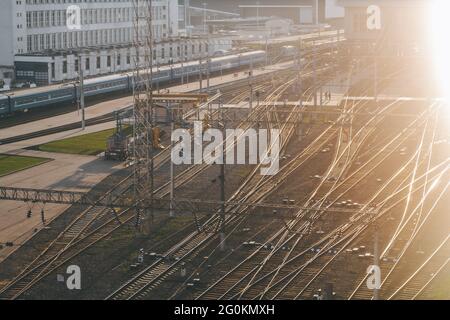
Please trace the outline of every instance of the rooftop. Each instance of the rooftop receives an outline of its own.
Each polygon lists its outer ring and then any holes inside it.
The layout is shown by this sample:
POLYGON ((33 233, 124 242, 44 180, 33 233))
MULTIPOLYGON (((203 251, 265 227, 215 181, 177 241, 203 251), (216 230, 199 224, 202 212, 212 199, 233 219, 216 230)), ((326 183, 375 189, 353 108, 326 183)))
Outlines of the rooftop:
POLYGON ((377 0, 375 4, 374 2, 375 1, 365 0, 338 0, 338 5, 346 7, 364 7, 376 4, 382 6, 402 7, 407 6, 423 6, 427 4, 431 0, 377 0))

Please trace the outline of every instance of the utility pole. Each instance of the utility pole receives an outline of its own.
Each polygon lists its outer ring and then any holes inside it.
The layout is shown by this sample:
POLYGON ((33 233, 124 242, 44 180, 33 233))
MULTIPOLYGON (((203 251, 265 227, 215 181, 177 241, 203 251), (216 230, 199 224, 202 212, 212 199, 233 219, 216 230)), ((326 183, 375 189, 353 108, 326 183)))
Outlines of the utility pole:
POLYGON ((250 81, 250 92, 249 107, 250 112, 252 111, 253 107, 253 85, 250 81))
POLYGON ((314 76, 313 74, 314 82, 313 86, 314 94, 314 107, 317 107, 317 87, 318 83, 317 78, 317 60, 316 62, 317 56, 317 48, 314 40, 313 43, 313 47, 314 45, 313 52, 314 50, 313 61, 313 70, 314 76))
POLYGON ((257 27, 259 30, 259 15, 260 1, 257 1, 257 9, 256 7, 257 11, 257 27))
MULTIPOLYGON (((187 65, 188 63, 188 49, 187 44, 188 42, 191 47, 192 47, 192 42, 190 40, 186 40, 185 49, 185 61, 187 65)), ((189 85, 189 68, 186 73, 186 84, 189 85)), ((193 56, 192 53, 191 51, 191 56, 193 56)))
POLYGON ((190 1, 188 0, 184 0, 185 14, 185 23, 186 35, 187 37, 190 33, 190 1))
MULTIPOLYGON (((225 154, 226 150, 225 145, 225 141, 223 141, 222 146, 222 162, 220 166, 220 172, 221 194, 221 215, 220 220, 221 218, 220 233, 220 251, 224 251, 226 247, 225 240, 225 218, 226 220, 225 211, 225 167, 225 154)), ((219 103, 220 115, 221 113, 222 131, 223 137, 226 137, 225 132, 226 134, 225 118, 223 114, 224 110, 223 109, 222 100, 220 97, 219 103)))
POLYGON ((210 87, 210 35, 209 30, 208 28, 208 33, 207 40, 205 46, 205 50, 207 58, 207 93, 209 93, 210 87))
POLYGON ((249 104, 250 112, 252 111, 253 107, 253 60, 254 59, 250 58, 250 75, 249 73, 250 80, 249 78, 250 86, 250 95, 249 104))
POLYGON ((184 85, 184 45, 182 41, 181 44, 180 52, 181 56, 181 85, 184 85))
POLYGON ((319 98, 320 103, 320 108, 324 107, 323 106, 323 88, 321 85, 319 90, 320 94, 319 92, 320 100, 319 98))
MULTIPOLYGON (((340 49, 340 30, 338 27, 337 31, 337 35, 336 39, 337 39, 335 48, 336 52, 334 55, 335 59, 338 59, 340 56, 339 47, 340 49)), ((338 72, 336 67, 334 67, 334 68, 336 75, 337 76, 338 76, 338 72)))
POLYGON ((206 33, 206 9, 207 3, 203 3, 203 31, 205 35, 206 33))
MULTIPOLYGON (((374 266, 379 267, 379 234, 378 225, 376 221, 374 221, 375 226, 374 235, 374 266)), ((379 290, 378 288, 374 288, 373 296, 373 300, 379 300, 379 290)), ((380 277, 382 276, 380 275, 379 275, 380 277)))
POLYGON ((298 66, 297 82, 297 86, 300 96, 300 98, 302 98, 301 85, 301 65, 302 51, 301 53, 302 45, 302 41, 300 37, 299 42, 298 57, 298 61, 297 68, 298 66))
POLYGON ((266 50, 265 64, 266 68, 268 65, 269 53, 268 46, 269 48, 268 41, 268 36, 266 32, 265 39, 265 52, 266 50))
MULTIPOLYGON (((174 211, 174 165, 173 161, 170 161, 170 206, 169 217, 172 217, 171 218, 175 216, 174 211)), ((175 122, 173 109, 169 104, 169 102, 167 102, 168 111, 170 107, 171 117, 171 137, 175 129, 175 122)), ((171 139, 171 143, 170 150, 172 154, 174 147, 174 143, 172 139, 172 137, 171 139)))
MULTIPOLYGON (((303 103, 302 80, 301 73, 302 69, 301 68, 301 61, 302 57, 301 53, 302 44, 301 39, 300 37, 300 42, 298 54, 298 82, 299 102, 299 107, 301 111, 303 107, 303 103)), ((300 142, 302 140, 303 130, 301 125, 302 123, 302 118, 303 118, 302 114, 299 114, 298 119, 297 131, 298 139, 300 142)))
POLYGON ((203 61, 201 52, 200 51, 199 66, 199 88, 200 94, 203 90, 203 61))
POLYGON ((319 22, 319 4, 318 0, 316 0, 315 3, 315 17, 316 23, 318 26, 319 22))
POLYGON ((376 46, 374 49, 374 101, 376 105, 378 101, 378 63, 377 59, 376 46))
POLYGON ((208 55, 207 62, 207 93, 209 93, 210 87, 210 58, 208 55))
POLYGON ((159 63, 157 59, 157 72, 158 76, 157 85, 157 92, 160 93, 160 87, 159 83, 160 79, 159 81, 160 70, 159 63))
POLYGON ((80 91, 80 98, 81 118, 81 123, 82 129, 84 132, 85 128, 85 108, 84 89, 84 76, 82 62, 81 63, 82 55, 80 54, 79 53, 78 58, 79 73, 80 91))
POLYGON ((133 29, 134 33, 133 44, 136 52, 133 76, 133 99, 134 103, 133 114, 134 119, 133 134, 133 156, 134 160, 133 169, 133 184, 134 192, 136 223, 136 228, 148 233, 149 213, 153 218, 154 165, 154 151, 155 147, 154 132, 155 120, 153 104, 153 87, 152 83, 153 75, 153 64, 152 1, 133 0, 133 29), (144 53, 143 60, 144 69, 142 67, 140 53, 141 48, 144 53), (143 205, 150 209, 142 209, 143 205))

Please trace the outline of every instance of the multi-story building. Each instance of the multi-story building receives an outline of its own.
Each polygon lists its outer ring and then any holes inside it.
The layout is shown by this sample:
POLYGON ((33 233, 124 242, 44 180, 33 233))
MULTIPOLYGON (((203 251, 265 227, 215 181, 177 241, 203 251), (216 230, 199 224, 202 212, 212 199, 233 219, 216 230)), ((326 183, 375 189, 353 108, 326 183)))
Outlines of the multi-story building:
MULTIPOLYGON (((0 14, 0 25, 2 29, 0 36, 0 67, 3 71, 0 78, 10 77, 15 74, 16 82, 33 82, 39 84, 44 84, 72 79, 78 76, 79 68, 83 68, 84 74, 90 76, 128 70, 133 66, 134 49, 132 45, 134 37, 133 20, 133 0, 3 0, 0 14)), ((181 46, 187 46, 186 54, 189 59, 202 52, 202 40, 191 38, 189 45, 185 44, 178 37, 178 0, 152 0, 152 35, 155 42, 154 63, 159 64, 174 62, 181 59, 181 46)), ((212 38, 211 43, 203 45, 214 50, 222 49, 221 45, 229 46, 229 42, 212 38)))
POLYGON ((216 0, 211 0, 207 1, 201 0, 190 0, 190 5, 202 9, 205 2, 207 9, 213 9, 237 13, 241 15, 242 18, 257 17, 271 17, 276 16, 280 18, 286 18, 291 20, 296 24, 306 24, 321 22, 325 22, 325 9, 327 0, 228 0, 224 1, 216 0))
POLYGON ((376 1, 362 0, 339 0, 338 3, 345 8, 345 34, 350 43, 354 43, 360 47, 366 44, 370 46, 375 42, 380 43, 384 54, 392 54, 396 55, 405 51, 412 50, 417 50, 426 46, 426 41, 428 29, 427 25, 428 21, 427 10, 428 0, 380 0, 376 1))

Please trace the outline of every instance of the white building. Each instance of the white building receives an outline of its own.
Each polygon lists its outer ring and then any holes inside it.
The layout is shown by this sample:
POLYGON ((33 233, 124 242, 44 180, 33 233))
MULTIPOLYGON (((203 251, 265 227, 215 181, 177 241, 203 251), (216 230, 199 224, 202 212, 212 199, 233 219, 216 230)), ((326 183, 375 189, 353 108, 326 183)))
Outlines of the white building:
MULTIPOLYGON (((0 79, 15 73, 17 82, 32 82, 43 84, 73 79, 78 76, 78 61, 81 52, 81 65, 86 76, 92 76, 108 73, 129 70, 133 65, 134 49, 132 45, 134 37, 133 20, 133 0, 2 0, 2 9, 0 13, 0 24, 2 32, 0 34, 0 79), (72 22, 79 22, 80 26, 73 27, 72 22), (70 15, 75 12, 75 16, 70 15)), ((192 39, 189 43, 184 44, 178 37, 178 0, 152 0, 152 35, 156 42, 154 56, 156 65, 181 60, 182 52, 190 58, 201 52, 201 40, 192 39)), ((222 49, 218 40, 214 38, 210 44, 204 44, 204 48, 213 46, 212 50, 222 49)))

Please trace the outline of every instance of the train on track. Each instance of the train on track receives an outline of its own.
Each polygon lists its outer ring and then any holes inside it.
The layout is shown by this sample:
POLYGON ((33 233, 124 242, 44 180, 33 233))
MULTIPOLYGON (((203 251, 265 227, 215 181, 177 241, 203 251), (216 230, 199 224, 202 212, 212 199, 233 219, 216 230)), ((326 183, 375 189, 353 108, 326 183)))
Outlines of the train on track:
MULTIPOLYGON (((0 117, 9 116, 19 112, 26 112, 33 109, 40 108, 59 103, 69 103, 78 101, 80 93, 78 82, 70 82, 65 84, 53 85, 23 90, 2 94, 0 94, 0 117)), ((85 97, 89 97, 123 91, 127 91, 131 92, 133 87, 133 72, 111 75, 84 80, 84 91, 85 97)), ((264 62, 266 58, 266 52, 261 50, 212 58, 209 63, 209 72, 212 73, 228 71, 264 62)), ((153 69, 153 83, 158 84, 181 80, 183 77, 198 76, 200 67, 205 73, 207 68, 205 60, 201 66, 199 61, 193 61, 153 69)))

